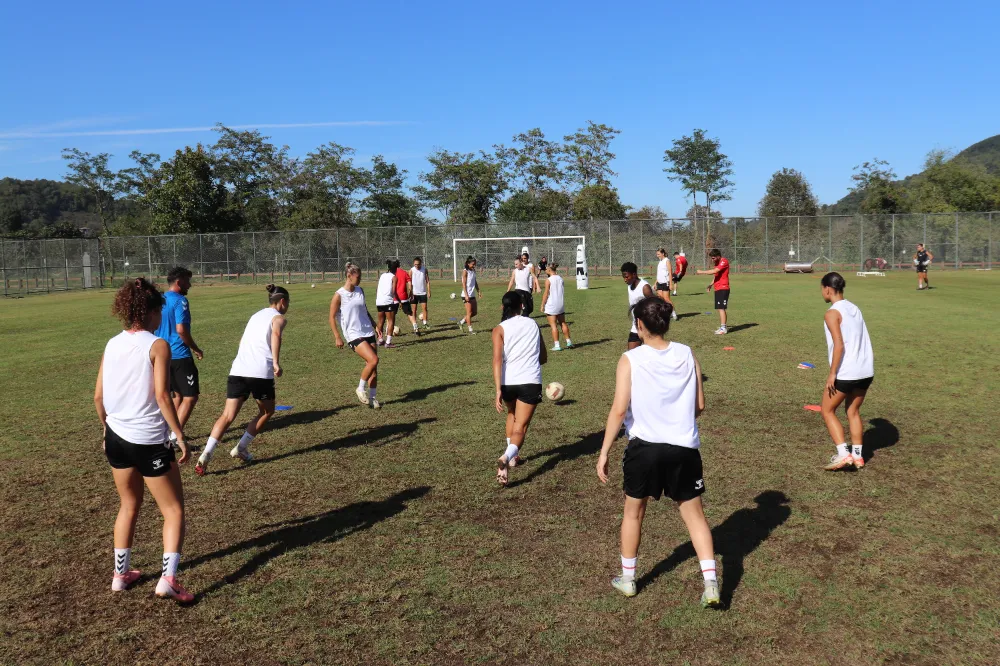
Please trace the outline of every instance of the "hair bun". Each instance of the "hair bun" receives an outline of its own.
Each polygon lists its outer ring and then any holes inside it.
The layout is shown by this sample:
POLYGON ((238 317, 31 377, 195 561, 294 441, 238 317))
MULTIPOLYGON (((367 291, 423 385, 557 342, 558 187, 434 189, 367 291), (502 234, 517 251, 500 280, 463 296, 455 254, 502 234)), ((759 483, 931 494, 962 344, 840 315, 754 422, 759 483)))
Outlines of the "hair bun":
POLYGON ((273 284, 268 284, 266 287, 267 292, 270 293, 274 293, 276 286, 273 284))

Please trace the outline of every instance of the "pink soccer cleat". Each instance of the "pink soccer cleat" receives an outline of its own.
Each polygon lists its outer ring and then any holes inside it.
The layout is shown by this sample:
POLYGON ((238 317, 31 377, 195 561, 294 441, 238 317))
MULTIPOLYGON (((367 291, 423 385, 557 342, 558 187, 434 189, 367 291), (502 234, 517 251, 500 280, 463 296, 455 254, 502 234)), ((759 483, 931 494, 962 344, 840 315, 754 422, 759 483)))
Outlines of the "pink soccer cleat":
POLYGON ((111 588, 113 592, 118 592, 125 591, 141 577, 141 572, 137 570, 131 570, 123 574, 114 573, 111 588))
POLYGON ((190 593, 177 582, 176 577, 161 576, 157 584, 155 591, 156 596, 163 598, 172 598, 181 603, 191 603, 194 599, 194 595, 190 593))

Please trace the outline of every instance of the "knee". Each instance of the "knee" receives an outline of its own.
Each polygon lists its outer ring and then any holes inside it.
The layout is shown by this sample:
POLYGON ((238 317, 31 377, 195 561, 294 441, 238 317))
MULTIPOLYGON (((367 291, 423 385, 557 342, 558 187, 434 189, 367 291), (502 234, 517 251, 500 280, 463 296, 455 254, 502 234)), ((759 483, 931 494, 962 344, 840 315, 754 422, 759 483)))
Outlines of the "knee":
POLYGON ((143 499, 141 495, 140 496, 125 498, 121 498, 120 512, 133 519, 137 516, 141 507, 143 499))
POLYGON ((512 434, 523 438, 526 433, 526 428, 525 424, 517 421, 515 421, 512 430, 512 434))

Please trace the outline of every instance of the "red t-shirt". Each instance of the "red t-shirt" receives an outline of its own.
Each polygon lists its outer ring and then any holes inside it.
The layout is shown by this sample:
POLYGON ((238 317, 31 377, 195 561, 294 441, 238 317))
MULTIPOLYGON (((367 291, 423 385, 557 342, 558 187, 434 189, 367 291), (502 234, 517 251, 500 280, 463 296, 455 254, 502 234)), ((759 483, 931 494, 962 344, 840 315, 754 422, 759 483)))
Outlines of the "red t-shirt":
POLYGON ((730 290, 729 277, 729 271, 730 267, 727 259, 723 257, 719 261, 715 266, 721 270, 714 276, 713 286, 715 290, 730 290))
POLYGON ((675 262, 676 271, 676 275, 682 276, 686 273, 687 261, 686 257, 682 256, 678 256, 675 262))
POLYGON ((411 277, 408 271, 398 268, 396 272, 396 295, 399 301, 404 301, 408 299, 407 283, 411 282, 411 277))

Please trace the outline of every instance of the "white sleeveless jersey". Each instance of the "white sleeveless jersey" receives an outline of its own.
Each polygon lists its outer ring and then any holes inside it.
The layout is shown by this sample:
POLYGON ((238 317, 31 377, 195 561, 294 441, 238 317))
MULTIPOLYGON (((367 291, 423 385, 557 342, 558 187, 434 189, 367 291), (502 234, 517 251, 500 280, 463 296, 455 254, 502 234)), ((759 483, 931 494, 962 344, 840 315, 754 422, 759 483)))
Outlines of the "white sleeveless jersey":
POLYGON ((626 432, 629 439, 638 438, 647 442, 671 444, 696 449, 700 447, 700 438, 695 416, 697 396, 697 377, 695 361, 690 347, 672 341, 665 350, 658 350, 645 344, 625 353, 631 368, 631 399, 625 422, 626 432))
POLYGON ((413 266, 410 271, 413 293, 416 296, 426 296, 427 294, 428 273, 426 268, 422 268, 418 269, 413 266))
POLYGON ((476 298, 476 290, 477 286, 476 273, 473 269, 466 269, 467 273, 466 284, 466 294, 468 298, 476 298))
POLYGON ((657 268, 657 276, 656 281, 660 284, 665 284, 670 282, 670 271, 669 258, 665 257, 659 261, 657 268))
POLYGON ((541 366, 539 358, 541 340, 539 328, 531 318, 523 316, 516 316, 503 321, 498 325, 503 329, 504 337, 503 364, 500 384, 508 386, 528 384, 541 384, 542 379, 541 366))
POLYGON ((380 274, 378 282, 376 296, 376 306, 382 306, 391 305, 395 300, 395 295, 392 288, 392 281, 395 273, 387 273, 380 274))
POLYGON ((514 269, 515 289, 525 291, 531 292, 533 288, 533 283, 534 277, 530 270, 526 267, 519 269, 514 269))
POLYGON ((633 289, 627 285, 630 315, 632 323, 631 332, 637 334, 636 320, 632 308, 640 301, 644 298, 644 287, 649 285, 649 283, 640 278, 634 289, 633 289))
POLYGON ((109 428, 125 441, 135 444, 148 445, 161 445, 168 440, 169 430, 156 400, 150 349, 158 337, 146 331, 131 333, 124 331, 107 342, 104 354, 102 375, 103 403, 107 415, 106 422, 109 428))
POLYGON ((271 307, 267 307, 254 314, 248 322, 241 340, 237 355, 230 370, 230 375, 240 377, 270 379, 274 377, 272 352, 271 348, 272 320, 281 313, 271 307))
POLYGON ((545 314, 555 315, 564 314, 565 307, 564 302, 564 281, 562 277, 558 275, 553 275, 548 277, 548 298, 545 304, 544 311, 545 314))
POLYGON ((359 286, 351 292, 342 287, 337 292, 341 298, 341 304, 337 314, 337 320, 340 325, 343 335, 347 342, 376 335, 366 307, 364 290, 359 286))
MULTIPOLYGON (((836 378, 842 380, 852 380, 863 379, 874 376, 874 364, 873 351, 867 329, 860 309, 854 304, 846 300, 841 300, 831 305, 831 309, 837 310, 841 315, 841 332, 844 342, 844 353, 840 366, 837 370, 836 378)), ((828 361, 832 366, 834 345, 832 336, 824 320, 824 327, 828 348, 828 361)))

